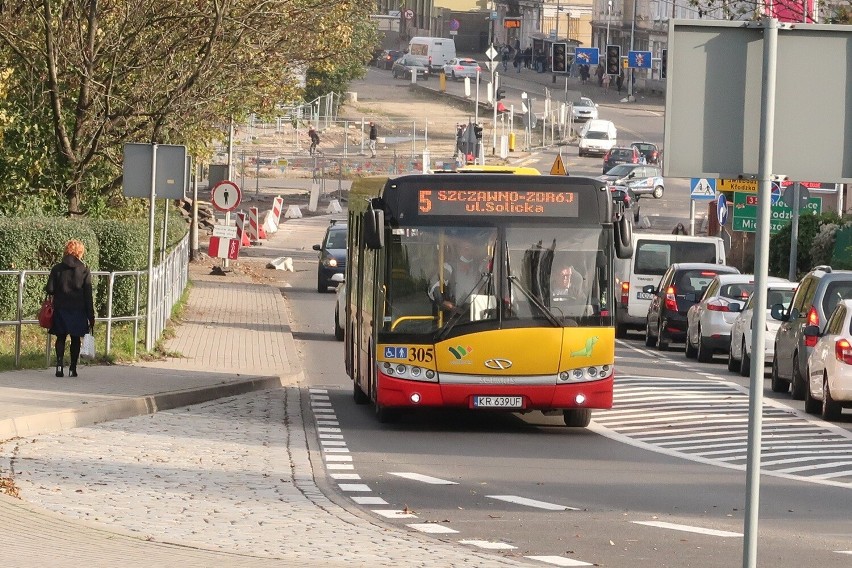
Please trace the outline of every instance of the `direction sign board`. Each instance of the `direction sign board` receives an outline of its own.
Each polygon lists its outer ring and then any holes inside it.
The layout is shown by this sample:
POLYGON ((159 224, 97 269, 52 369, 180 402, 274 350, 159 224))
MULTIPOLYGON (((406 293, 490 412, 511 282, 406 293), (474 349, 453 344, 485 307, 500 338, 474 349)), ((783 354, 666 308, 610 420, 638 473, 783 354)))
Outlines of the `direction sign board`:
POLYGON ((233 182, 225 180, 218 183, 211 189, 211 202, 214 207, 220 211, 225 212, 231 211, 237 207, 241 200, 241 192, 238 186, 233 182))
POLYGON ((628 51, 628 67, 630 68, 651 69, 652 55, 651 51, 628 51))
MULTIPOLYGON (((757 208, 758 198, 757 194, 746 192, 734 192, 732 229, 736 231, 749 232, 756 232, 757 226, 757 208)), ((782 200, 771 206, 770 223, 770 234, 776 234, 792 220, 793 211, 782 200)), ((807 206, 800 211, 800 215, 815 214, 821 213, 822 198, 811 197, 808 202, 807 206)))
POLYGON ((691 178, 690 186, 691 190, 691 199, 696 200, 703 200, 708 201, 716 199, 716 180, 712 178, 691 178))
POLYGON ((575 59, 577 63, 588 65, 597 65, 599 61, 600 55, 598 48, 585 48, 577 47, 575 50, 575 59))

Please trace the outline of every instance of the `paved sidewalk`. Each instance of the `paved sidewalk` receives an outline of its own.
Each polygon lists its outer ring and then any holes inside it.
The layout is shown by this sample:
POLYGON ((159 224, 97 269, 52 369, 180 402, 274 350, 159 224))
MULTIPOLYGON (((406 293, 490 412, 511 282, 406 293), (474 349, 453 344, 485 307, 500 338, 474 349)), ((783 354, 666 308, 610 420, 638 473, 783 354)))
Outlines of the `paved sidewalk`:
POLYGON ((315 483, 314 454, 308 443, 317 436, 299 385, 301 369, 281 290, 252 280, 250 271, 225 277, 209 275, 210 260, 191 269, 193 283, 183 321, 165 347, 182 356, 149 364, 81 367, 79 378, 55 378, 51 369, 0 373, 0 477, 19 482, 24 500, 0 493, 0 542, 5 566, 25 568, 95 566, 260 566, 423 566, 530 566, 521 560, 483 553, 378 523, 372 516, 348 511, 324 495, 315 483))

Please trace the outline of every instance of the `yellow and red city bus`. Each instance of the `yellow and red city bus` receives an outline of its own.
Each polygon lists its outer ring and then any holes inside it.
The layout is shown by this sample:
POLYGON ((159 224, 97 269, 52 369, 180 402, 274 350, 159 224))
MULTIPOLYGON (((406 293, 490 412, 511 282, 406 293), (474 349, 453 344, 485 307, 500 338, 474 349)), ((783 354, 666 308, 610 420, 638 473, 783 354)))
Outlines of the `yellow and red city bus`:
POLYGON ((605 185, 589 177, 465 173, 405 176, 388 180, 380 190, 350 196, 344 350, 347 372, 353 381, 354 400, 360 404, 373 403, 379 421, 388 421, 402 412, 424 407, 448 407, 519 412, 561 411, 567 426, 585 427, 590 423, 592 409, 612 407, 614 351, 614 260, 631 256, 632 224, 613 204, 605 185), (560 274, 574 285, 572 294, 561 296, 560 274))

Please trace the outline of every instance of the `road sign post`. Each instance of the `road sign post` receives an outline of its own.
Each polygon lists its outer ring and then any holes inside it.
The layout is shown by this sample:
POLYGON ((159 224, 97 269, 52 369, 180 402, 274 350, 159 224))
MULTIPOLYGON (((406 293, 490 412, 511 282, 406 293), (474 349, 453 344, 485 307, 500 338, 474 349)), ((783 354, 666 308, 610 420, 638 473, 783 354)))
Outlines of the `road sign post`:
POLYGON ((695 213, 696 201, 710 201, 716 199, 716 180, 713 178, 692 178, 690 184, 691 191, 690 198, 690 235, 695 235, 695 213))

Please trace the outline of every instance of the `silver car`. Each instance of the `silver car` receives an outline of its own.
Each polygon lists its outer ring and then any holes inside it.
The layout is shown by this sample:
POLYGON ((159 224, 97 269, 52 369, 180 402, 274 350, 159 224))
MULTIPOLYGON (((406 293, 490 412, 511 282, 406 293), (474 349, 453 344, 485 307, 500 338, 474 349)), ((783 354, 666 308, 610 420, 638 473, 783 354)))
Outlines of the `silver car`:
POLYGON ((481 79, 481 68, 476 60, 469 58, 455 58, 447 62, 443 67, 445 76, 455 81, 465 78, 477 79, 478 74, 481 79))
MULTIPOLYGON (((739 274, 720 274, 711 281, 699 302, 690 308, 687 314, 687 327, 685 353, 688 358, 697 357, 700 362, 711 362, 715 351, 726 350, 730 349, 731 329, 735 319, 742 310, 754 290, 754 276, 739 274)), ((782 278, 769 277, 768 282, 788 282, 782 278)))
POLYGON ((585 121, 594 119, 598 119, 598 105, 590 99, 586 97, 580 97, 580 98, 572 102, 572 116, 574 121, 585 121))
MULTIPOLYGON (((754 295, 752 295, 743 310, 736 318, 731 329, 731 344, 728 361, 728 370, 735 372, 739 372, 741 376, 748 376, 750 369, 753 312, 754 295)), ((783 283, 772 283, 767 288, 766 321, 764 347, 765 364, 771 364, 774 357, 774 343, 776 334, 781 323, 771 317, 771 307, 778 304, 782 305, 784 310, 788 309, 797 285, 794 281, 783 283)))

